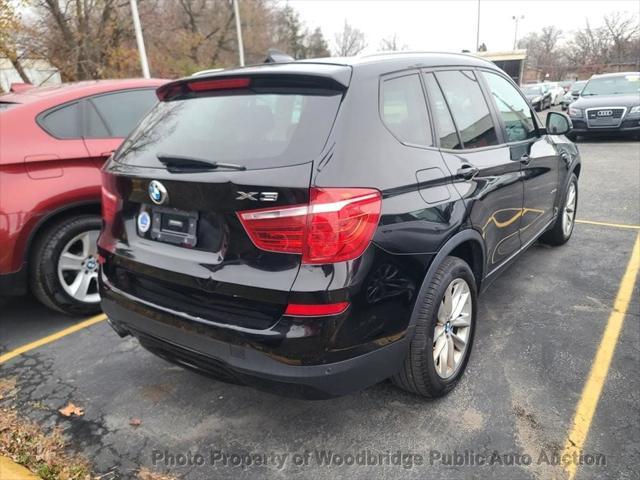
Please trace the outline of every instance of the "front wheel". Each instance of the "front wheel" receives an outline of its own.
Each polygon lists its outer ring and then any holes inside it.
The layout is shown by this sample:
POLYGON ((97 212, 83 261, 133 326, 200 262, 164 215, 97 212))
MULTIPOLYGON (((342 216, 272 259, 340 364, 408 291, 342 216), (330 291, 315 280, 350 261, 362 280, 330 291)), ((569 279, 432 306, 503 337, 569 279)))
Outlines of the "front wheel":
POLYGON ((576 175, 572 174, 567 188, 565 192, 562 204, 563 206, 560 211, 556 220, 551 228, 541 236, 541 241, 547 244, 557 246, 565 244, 571 238, 575 223, 575 215, 577 210, 578 198, 578 181, 576 175))
POLYGON ((97 241, 101 225, 100 217, 96 215, 83 215, 76 217, 66 218, 59 221, 46 230, 38 239, 32 257, 30 272, 31 289, 38 300, 46 306, 57 311, 74 315, 88 315, 100 312, 100 299, 98 291, 98 276, 97 241))
POLYGON ((406 390, 428 398, 440 397, 452 390, 460 379, 466 367, 472 347, 475 326, 477 293, 475 278, 468 264, 460 258, 451 256, 445 259, 437 270, 422 303, 413 307, 420 310, 416 323, 414 335, 410 343, 408 353, 402 368, 392 379, 396 385, 406 390))

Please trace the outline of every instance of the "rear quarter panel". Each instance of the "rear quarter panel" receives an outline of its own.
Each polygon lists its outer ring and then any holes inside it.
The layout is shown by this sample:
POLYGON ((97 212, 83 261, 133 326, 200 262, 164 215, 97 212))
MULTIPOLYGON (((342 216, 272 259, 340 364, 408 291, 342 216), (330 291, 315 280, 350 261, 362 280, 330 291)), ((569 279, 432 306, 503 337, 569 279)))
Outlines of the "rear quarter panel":
POLYGON ((58 140, 44 132, 36 123, 35 119, 40 110, 37 105, 23 105, 0 114, 0 274, 18 270, 26 259, 26 250, 35 228, 50 215, 77 204, 100 203, 100 172, 97 164, 91 161, 82 140, 58 140))
POLYGON ((460 229, 466 218, 466 205, 453 187, 451 175, 438 149, 405 146, 382 123, 379 110, 379 96, 380 74, 363 66, 355 70, 349 90, 345 97, 330 139, 333 149, 315 168, 312 185, 324 187, 353 187, 376 188, 383 194, 382 215, 371 246, 359 259, 331 265, 302 265, 293 288, 294 294, 307 301, 336 301, 346 297, 357 307, 338 327, 330 348, 343 349, 367 342, 378 345, 393 341, 401 336, 407 327, 415 299, 430 264, 439 248, 460 229))

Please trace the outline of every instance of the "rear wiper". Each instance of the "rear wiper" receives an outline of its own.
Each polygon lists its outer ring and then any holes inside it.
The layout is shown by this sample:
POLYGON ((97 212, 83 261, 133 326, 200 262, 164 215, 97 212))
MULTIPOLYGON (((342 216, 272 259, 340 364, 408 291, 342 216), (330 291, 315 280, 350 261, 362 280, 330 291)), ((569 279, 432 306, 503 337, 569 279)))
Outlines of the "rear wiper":
POLYGON ((223 169, 237 170, 242 171, 246 170, 246 166, 240 165, 238 164, 226 163, 191 157, 177 155, 161 154, 157 154, 157 159, 171 169, 182 170, 200 170, 223 169))

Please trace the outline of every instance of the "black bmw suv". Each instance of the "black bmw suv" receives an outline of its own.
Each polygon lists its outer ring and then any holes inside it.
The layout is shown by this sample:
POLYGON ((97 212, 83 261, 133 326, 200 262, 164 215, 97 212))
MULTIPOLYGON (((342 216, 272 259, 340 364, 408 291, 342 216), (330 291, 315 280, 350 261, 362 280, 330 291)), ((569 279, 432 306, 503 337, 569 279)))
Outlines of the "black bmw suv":
POLYGON ((557 246, 571 237, 576 212, 580 161, 577 149, 565 136, 572 125, 565 115, 552 111, 543 127, 514 83, 491 63, 471 56, 446 54, 389 54, 350 59, 327 59, 248 67, 178 80, 158 88, 160 101, 103 168, 103 228, 99 241, 101 302, 113 328, 121 335, 134 335, 145 348, 168 360, 230 382, 244 384, 296 397, 321 398, 345 394, 391 377, 398 386, 431 398, 445 394, 459 381, 469 358, 477 319, 477 296, 509 263, 538 238, 557 246))

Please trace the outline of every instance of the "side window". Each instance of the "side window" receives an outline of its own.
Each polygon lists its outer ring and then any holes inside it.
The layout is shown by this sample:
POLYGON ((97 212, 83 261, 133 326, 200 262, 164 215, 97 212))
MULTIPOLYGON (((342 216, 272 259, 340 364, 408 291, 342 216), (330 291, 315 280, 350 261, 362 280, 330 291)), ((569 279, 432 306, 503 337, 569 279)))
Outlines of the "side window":
POLYGON ((428 73, 424 76, 426 83, 431 105, 431 109, 435 120, 437 134, 439 138, 441 148, 454 149, 458 149, 462 148, 456 128, 445 100, 436 79, 432 73, 428 73))
POLYGON ((106 126, 100 117, 94 105, 88 101, 85 105, 84 130, 85 128, 84 136, 87 138, 107 138, 111 136, 106 126))
POLYGON ((489 146, 498 144, 496 129, 488 107, 477 79, 472 71, 442 71, 435 74, 441 87, 459 131, 464 148, 475 148, 489 146))
POLYGON ((381 110, 382 120, 394 136, 404 143, 426 146, 431 144, 428 117, 426 106, 426 102, 418 73, 383 81, 382 88, 382 101, 381 110))
POLYGON ((497 74, 488 72, 481 72, 486 80, 501 116, 505 126, 506 138, 508 142, 516 142, 525 140, 536 136, 536 130, 532 114, 528 104, 519 92, 506 80, 497 74))
POLYGON ((76 102, 52 111, 39 118, 39 123, 44 130, 55 137, 65 139, 81 138, 82 136, 80 129, 80 103, 76 102))
POLYGON ((90 99, 90 103, 93 104, 104 120, 113 137, 125 137, 129 134, 142 118, 155 104, 158 101, 154 90, 148 89, 143 90, 133 90, 97 96, 90 99))

